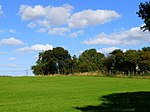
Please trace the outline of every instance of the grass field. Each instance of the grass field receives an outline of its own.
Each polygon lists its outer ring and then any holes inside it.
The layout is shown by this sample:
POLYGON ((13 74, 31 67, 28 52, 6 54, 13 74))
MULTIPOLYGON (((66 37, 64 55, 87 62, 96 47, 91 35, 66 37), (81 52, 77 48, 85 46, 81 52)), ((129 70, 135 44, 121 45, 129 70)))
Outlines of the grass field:
POLYGON ((0 77, 0 112, 83 112, 116 112, 111 109, 116 109, 117 112, 121 111, 122 107, 128 109, 132 112, 136 111, 136 109, 144 109, 150 110, 146 107, 150 105, 150 79, 141 79, 119 78, 104 77, 80 76, 55 76, 53 77, 0 77), (122 104, 120 107, 120 103, 122 104), (107 110, 106 108, 107 105, 107 110))

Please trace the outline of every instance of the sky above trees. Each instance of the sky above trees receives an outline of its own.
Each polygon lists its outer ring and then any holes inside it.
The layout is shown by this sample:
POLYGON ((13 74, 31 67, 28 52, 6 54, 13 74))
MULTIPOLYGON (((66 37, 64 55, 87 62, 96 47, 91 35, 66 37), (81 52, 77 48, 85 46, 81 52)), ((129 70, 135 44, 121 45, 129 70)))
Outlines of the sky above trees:
POLYGON ((120 0, 115 0, 112 2, 107 0, 103 1, 99 0, 90 0, 86 1, 76 0, 48 0, 44 1, 38 0, 10 0, 12 1, 5 0, 1 0, 0 3, 0 55, 1 59, 0 66, 0 75, 23 75, 27 74, 27 69, 30 69, 30 66, 34 64, 37 59, 38 53, 44 50, 52 49, 52 48, 60 46, 66 49, 73 55, 78 55, 87 49, 95 48, 100 52, 107 54, 113 50, 118 48, 123 50, 132 49, 140 49, 145 46, 148 46, 150 42, 150 32, 144 32, 139 28, 143 23, 136 13, 138 10, 138 5, 144 0, 138 0, 134 1, 126 0, 118 1, 120 0))

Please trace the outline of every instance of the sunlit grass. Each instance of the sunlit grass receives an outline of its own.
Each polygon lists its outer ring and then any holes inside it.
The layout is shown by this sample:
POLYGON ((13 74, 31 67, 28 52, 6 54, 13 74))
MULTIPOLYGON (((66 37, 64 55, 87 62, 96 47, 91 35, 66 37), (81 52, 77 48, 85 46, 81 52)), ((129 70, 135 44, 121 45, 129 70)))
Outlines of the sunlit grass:
POLYGON ((130 92, 139 91, 150 91, 150 80, 148 79, 141 79, 119 78, 104 77, 84 76, 62 76, 48 77, 44 77, 40 76, 42 77, 0 77, 0 112, 81 112, 74 107, 80 107, 88 105, 99 105, 101 102, 98 100, 101 96, 114 93, 130 92))

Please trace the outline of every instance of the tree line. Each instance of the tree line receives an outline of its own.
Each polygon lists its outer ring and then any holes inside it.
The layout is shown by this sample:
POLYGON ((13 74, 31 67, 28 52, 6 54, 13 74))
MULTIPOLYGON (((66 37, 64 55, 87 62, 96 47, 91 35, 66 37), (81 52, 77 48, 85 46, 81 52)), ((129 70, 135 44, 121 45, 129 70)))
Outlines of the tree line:
POLYGON ((72 74, 76 73, 93 72, 99 71, 105 74, 109 74, 116 75, 114 74, 134 75, 146 75, 150 74, 150 47, 145 47, 140 50, 128 50, 124 52, 120 49, 117 49, 113 51, 106 56, 102 53, 98 52, 95 48, 86 50, 81 54, 80 53, 79 57, 75 56, 71 56, 69 52, 65 49, 61 47, 57 47, 50 50, 44 51, 39 53, 39 56, 37 62, 36 60, 36 65, 32 66, 33 73, 36 75, 41 75, 60 74, 72 74))

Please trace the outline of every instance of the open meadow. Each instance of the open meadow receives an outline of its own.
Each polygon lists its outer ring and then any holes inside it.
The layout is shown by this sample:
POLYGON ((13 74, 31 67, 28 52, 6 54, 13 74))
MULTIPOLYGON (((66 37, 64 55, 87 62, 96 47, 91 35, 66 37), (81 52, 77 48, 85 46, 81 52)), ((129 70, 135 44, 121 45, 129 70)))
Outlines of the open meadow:
POLYGON ((137 110, 142 111, 150 111, 149 106, 150 108, 150 79, 145 79, 123 78, 104 77, 84 76, 54 76, 44 77, 41 76, 37 77, 0 77, 0 112, 119 112, 123 111, 136 112, 137 110))

